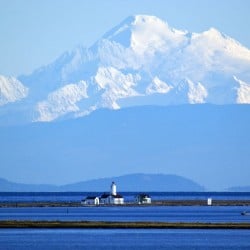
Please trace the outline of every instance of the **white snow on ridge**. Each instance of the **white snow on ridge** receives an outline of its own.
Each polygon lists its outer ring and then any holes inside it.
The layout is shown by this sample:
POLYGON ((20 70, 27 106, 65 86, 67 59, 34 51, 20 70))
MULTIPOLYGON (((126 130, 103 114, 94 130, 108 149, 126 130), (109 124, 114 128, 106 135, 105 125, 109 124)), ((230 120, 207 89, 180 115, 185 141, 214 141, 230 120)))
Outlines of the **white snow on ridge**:
POLYGON ((205 100, 208 94, 207 90, 206 89, 201 83, 195 84, 190 80, 188 78, 187 82, 189 87, 188 96, 189 101, 191 104, 204 103, 205 103, 205 100))
MULTIPOLYGON (((240 68, 244 68, 246 63, 249 65, 250 61, 250 50, 244 47, 239 43, 233 39, 221 33, 214 28, 210 28, 210 29, 204 32, 198 34, 193 32, 189 45, 185 48, 183 57, 184 61, 188 61, 188 69, 196 67, 199 67, 199 71, 205 73, 201 75, 203 77, 207 71, 217 71, 226 72, 232 74, 240 68), (189 65, 189 59, 191 63, 189 65)), ((195 78, 195 73, 191 76, 195 78)))
POLYGON ((164 94, 168 93, 172 88, 173 90, 173 86, 168 85, 168 84, 163 81, 161 81, 158 77, 154 77, 153 81, 152 82, 147 88, 146 90, 146 94, 151 95, 149 94, 159 93, 164 94))
POLYGON ((26 87, 19 81, 15 78, 13 77, 9 77, 1 76, 0 74, 0 106, 2 106, 8 103, 17 101, 27 97, 28 93, 28 88, 26 87))
POLYGON ((104 93, 102 95, 102 106, 117 109, 119 108, 119 106, 116 102, 118 99, 127 97, 131 96, 135 96, 140 95, 132 88, 137 85, 137 81, 141 80, 139 75, 125 74, 112 67, 100 67, 97 72, 96 77, 95 75, 95 80, 99 87, 99 88, 104 90, 104 93))
POLYGON ((143 63, 138 56, 134 52, 131 48, 126 48, 121 44, 111 40, 102 39, 99 44, 98 51, 98 55, 100 60, 100 64, 103 66, 108 67, 113 67, 119 70, 121 69, 125 69, 128 67, 135 70, 138 70, 142 64, 143 63))
POLYGON ((237 103, 242 104, 250 104, 250 83, 247 83, 241 80, 234 76, 234 80, 239 84, 239 88, 237 90, 237 103))
POLYGON ((131 47, 138 55, 148 54, 152 54, 156 51, 165 51, 178 46, 185 41, 185 32, 177 31, 169 27, 167 23, 154 16, 136 15, 134 21, 132 24, 131 47))
POLYGON ((126 75, 116 69, 112 67, 100 67, 97 72, 96 77, 95 75, 95 80, 101 89, 103 89, 107 88, 111 89, 116 93, 121 95, 121 97, 125 96, 128 94, 132 94, 136 93, 130 88, 136 85, 136 81, 140 80, 141 79, 137 76, 133 76, 132 74, 126 74, 126 75))
POLYGON ((39 114, 35 121, 47 121, 45 122, 51 121, 57 118, 70 112, 74 112, 79 111, 79 107, 75 104, 82 99, 88 98, 87 91, 87 85, 85 81, 80 81, 79 83, 75 84, 69 84, 53 92, 48 95, 48 99, 44 101, 38 103, 36 109, 39 114))

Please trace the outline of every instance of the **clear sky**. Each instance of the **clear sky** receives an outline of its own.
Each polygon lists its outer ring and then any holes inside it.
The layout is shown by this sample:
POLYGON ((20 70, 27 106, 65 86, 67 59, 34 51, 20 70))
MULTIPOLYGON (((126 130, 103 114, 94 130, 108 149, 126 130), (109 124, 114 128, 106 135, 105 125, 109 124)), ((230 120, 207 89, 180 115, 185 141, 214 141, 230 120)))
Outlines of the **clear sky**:
POLYGON ((142 14, 154 15, 166 21, 174 28, 187 30, 191 32, 200 32, 206 30, 211 27, 215 27, 222 32, 234 38, 250 49, 250 34, 249 30, 250 24, 250 0, 39 0, 0 0, 0 74, 17 76, 21 74, 26 74, 31 73, 34 69, 47 64, 54 60, 61 54, 67 50, 72 50, 75 46, 80 45, 88 47, 110 29, 119 23, 129 15, 142 14))

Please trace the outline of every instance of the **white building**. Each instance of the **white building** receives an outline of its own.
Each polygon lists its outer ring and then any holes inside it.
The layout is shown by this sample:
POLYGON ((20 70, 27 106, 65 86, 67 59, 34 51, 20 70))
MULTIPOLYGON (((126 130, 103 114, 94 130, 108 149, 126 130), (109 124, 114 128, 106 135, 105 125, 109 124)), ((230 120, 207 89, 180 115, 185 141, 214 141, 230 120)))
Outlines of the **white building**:
POLYGON ((151 204, 151 198, 148 194, 142 193, 143 194, 138 194, 135 199, 135 202, 139 204, 151 204))
POLYGON ((117 193, 117 191, 116 184, 113 182, 112 181, 110 193, 104 193, 100 198, 100 203, 103 204, 124 204, 124 200, 123 196, 117 193))
POLYGON ((93 196, 90 196, 86 197, 86 199, 82 200, 81 203, 83 205, 99 205, 100 202, 98 197, 93 196))

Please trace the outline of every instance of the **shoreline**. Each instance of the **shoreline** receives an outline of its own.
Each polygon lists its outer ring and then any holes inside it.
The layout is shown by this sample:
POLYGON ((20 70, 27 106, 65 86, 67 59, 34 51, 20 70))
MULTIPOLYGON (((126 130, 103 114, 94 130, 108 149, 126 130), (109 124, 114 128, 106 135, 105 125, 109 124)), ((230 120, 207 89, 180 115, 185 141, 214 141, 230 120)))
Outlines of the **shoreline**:
POLYGON ((29 220, 23 221, 16 220, 14 221, 6 220, 4 221, 0 221, 0 229, 9 229, 13 228, 18 229, 64 229, 245 229, 250 230, 250 223, 202 223, 194 222, 184 223, 180 222, 176 223, 164 222, 115 222, 93 221, 27 221, 29 220))
MULTIPOLYGON (((121 205, 103 204, 97 205, 82 205, 79 200, 79 202, 0 202, 0 208, 23 207, 106 207, 117 206, 121 207, 125 206, 139 206, 137 207, 146 206, 208 206, 206 200, 157 200, 159 201, 154 201, 153 200, 151 204, 138 204, 133 202, 129 202, 121 205)), ((250 200, 213 200, 212 205, 213 206, 250 206, 250 200)))

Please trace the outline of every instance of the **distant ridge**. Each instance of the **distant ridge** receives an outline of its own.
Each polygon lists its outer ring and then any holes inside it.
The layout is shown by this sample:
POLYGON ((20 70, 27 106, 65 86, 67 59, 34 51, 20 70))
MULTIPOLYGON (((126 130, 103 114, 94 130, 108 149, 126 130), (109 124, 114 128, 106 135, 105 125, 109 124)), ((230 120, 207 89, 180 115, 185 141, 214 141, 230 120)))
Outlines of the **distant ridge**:
POLYGON ((250 192, 250 186, 239 186, 237 187, 231 187, 227 189, 227 191, 232 192, 250 192))
POLYGON ((0 179, 0 192, 46 192, 55 191, 59 191, 57 186, 52 185, 40 184, 42 185, 23 184, 19 183, 11 182, 5 179, 1 178, 0 179))
POLYGON ((109 187, 111 182, 113 181, 117 182, 119 191, 127 191, 131 192, 136 191, 193 191, 204 191, 203 187, 191 180, 186 178, 175 175, 155 174, 146 174, 139 173, 135 174, 131 174, 117 177, 105 178, 87 181, 76 183, 75 184, 62 186, 61 189, 65 190, 76 191, 80 190, 85 191, 109 191, 109 187))
POLYGON ((10 182, 4 179, 0 179, 0 192, 57 192, 64 191, 103 192, 109 192, 109 187, 111 182, 113 181, 117 182, 118 188, 118 192, 124 192, 128 191, 130 192, 157 191, 161 191, 165 192, 170 191, 204 191, 203 187, 191 180, 186 178, 175 175, 153 174, 139 174, 132 174, 116 177, 105 178, 97 179, 75 183, 67 185, 60 186, 50 185, 36 185, 22 184, 10 182))

